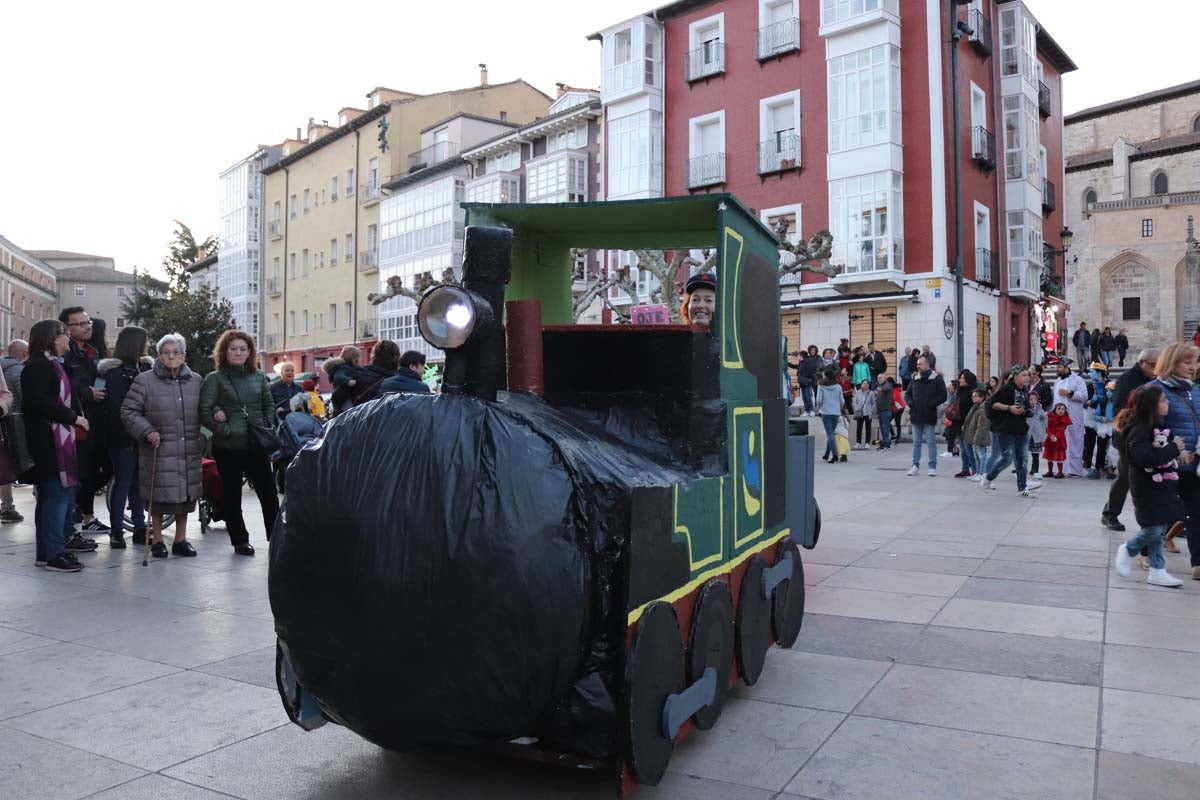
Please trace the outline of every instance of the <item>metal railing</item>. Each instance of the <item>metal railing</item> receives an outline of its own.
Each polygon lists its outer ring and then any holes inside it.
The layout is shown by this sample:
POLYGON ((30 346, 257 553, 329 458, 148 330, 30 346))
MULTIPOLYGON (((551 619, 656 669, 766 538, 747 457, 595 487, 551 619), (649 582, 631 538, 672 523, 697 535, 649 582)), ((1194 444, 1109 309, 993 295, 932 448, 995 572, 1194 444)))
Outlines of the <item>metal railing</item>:
POLYGON ((983 126, 974 126, 971 134, 972 160, 990 169, 995 168, 995 136, 983 126))
POLYGON ((990 21, 981 10, 973 9, 967 14, 967 24, 971 31, 968 37, 969 42, 978 52, 989 56, 992 52, 992 29, 990 21))
POLYGON ((1049 117, 1051 114, 1051 100, 1049 87, 1043 81, 1038 81, 1038 102, 1039 112, 1042 117, 1049 117))
POLYGON ((800 139, 799 134, 779 137, 758 144, 758 174, 765 174, 800 168, 800 139))
POLYGON ((685 54, 685 73, 689 82, 713 75, 723 73, 725 69, 724 47, 722 41, 713 41, 702 47, 685 54))
POLYGON ((413 172, 445 161, 458 155, 460 149, 459 144, 455 142, 444 141, 435 143, 412 153, 408 157, 408 164, 409 172, 413 172))
POLYGON ((377 251, 373 250, 359 251, 358 262, 358 271, 365 273, 378 270, 378 256, 377 251))
POLYGON ((1131 209, 1186 204, 1200 203, 1200 192, 1178 193, 1092 203, 1086 208, 1090 212, 1131 209))
POLYGON ((266 279, 265 286, 266 292, 271 295, 276 295, 280 294, 280 279, 277 277, 270 277, 266 279))
POLYGON ((975 279, 979 282, 994 285, 993 266, 993 252, 985 248, 976 248, 975 275, 975 279))
POLYGON ((688 189, 723 183, 725 179, 725 152, 704 155, 689 159, 686 163, 686 171, 685 180, 688 189))
POLYGON ((376 319, 359 320, 358 331, 358 335, 360 339, 375 338, 377 337, 378 324, 376 319))
POLYGON ((1052 211, 1056 210, 1056 187, 1054 183, 1047 179, 1043 179, 1042 196, 1042 204, 1043 210, 1052 211))
POLYGON ((379 202, 381 195, 381 187, 384 181, 377 176, 361 184, 359 188, 359 203, 362 205, 370 205, 379 202))
POLYGON ((271 240, 277 240, 282 238, 282 230, 283 226, 281 218, 268 222, 268 235, 271 240))
POLYGON ((761 60, 799 49, 799 40, 800 24, 798 18, 790 18, 766 26, 757 30, 757 58, 761 60))

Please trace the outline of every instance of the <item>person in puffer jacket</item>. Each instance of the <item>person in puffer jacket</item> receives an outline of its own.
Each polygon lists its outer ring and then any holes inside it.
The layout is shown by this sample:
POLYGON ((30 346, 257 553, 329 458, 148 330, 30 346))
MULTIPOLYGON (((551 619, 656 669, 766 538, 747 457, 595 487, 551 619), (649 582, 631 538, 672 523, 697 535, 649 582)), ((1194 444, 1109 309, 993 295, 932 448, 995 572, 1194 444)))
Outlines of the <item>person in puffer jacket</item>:
MULTIPOLYGON (((1154 383, 1162 387, 1170 408, 1163 421, 1164 426, 1171 429, 1172 435, 1183 438, 1183 449, 1194 454, 1197 450, 1197 438, 1200 433, 1200 386, 1197 382, 1197 358, 1200 348, 1183 342, 1177 342, 1166 347, 1159 356, 1156 369, 1157 379, 1154 383)), ((1200 580, 1200 478, 1197 474, 1197 459, 1179 466, 1179 496, 1186 508, 1186 533, 1193 579, 1200 580)))
POLYGON ((131 386, 138 376, 152 368, 153 362, 147 355, 148 335, 145 329, 133 325, 124 327, 118 335, 113 358, 102 358, 97 365, 98 375, 105 380, 106 395, 100 404, 100 412, 97 418, 105 427, 105 441, 113 472, 109 501, 110 528, 109 535, 110 548, 125 549, 125 511, 128 506, 133 529, 133 544, 145 545, 146 525, 144 504, 140 493, 137 443, 128 432, 121 417, 121 408, 131 386))
POLYGON ((338 358, 328 359, 321 365, 321 369, 328 375, 333 386, 333 392, 331 398, 331 416, 339 414, 351 404, 358 383, 357 373, 361 363, 361 350, 353 346, 344 346, 338 358))
POLYGON ((967 447, 973 465, 973 474, 967 478, 973 482, 978 482, 987 470, 990 451, 991 437, 990 420, 987 414, 985 401, 988 396, 987 389, 978 385, 972 392, 972 405, 963 423, 961 446, 967 447))

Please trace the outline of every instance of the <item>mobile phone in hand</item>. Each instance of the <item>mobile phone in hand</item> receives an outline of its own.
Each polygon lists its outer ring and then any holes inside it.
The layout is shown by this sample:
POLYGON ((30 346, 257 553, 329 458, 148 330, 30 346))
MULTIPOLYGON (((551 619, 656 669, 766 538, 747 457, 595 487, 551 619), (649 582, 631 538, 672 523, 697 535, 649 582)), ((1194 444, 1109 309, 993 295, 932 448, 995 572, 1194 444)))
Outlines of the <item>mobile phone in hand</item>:
POLYGON ((97 377, 92 387, 94 389, 104 390, 106 386, 106 378, 102 377, 97 377))

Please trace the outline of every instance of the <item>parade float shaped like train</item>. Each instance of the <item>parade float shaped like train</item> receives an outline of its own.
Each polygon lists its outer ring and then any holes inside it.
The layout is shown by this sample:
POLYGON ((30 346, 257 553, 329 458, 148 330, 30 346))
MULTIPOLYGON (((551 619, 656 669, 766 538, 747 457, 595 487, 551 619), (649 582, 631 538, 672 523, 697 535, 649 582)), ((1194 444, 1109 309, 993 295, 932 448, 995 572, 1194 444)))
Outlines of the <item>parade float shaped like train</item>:
POLYGON ((277 678, 289 718, 309 730, 331 720, 388 749, 500 748, 614 770, 619 794, 662 779, 675 744, 694 729, 712 729, 735 682, 756 683, 772 642, 790 648, 799 634, 805 604, 800 546, 815 546, 821 522, 813 494, 813 440, 789 434, 778 304, 778 251, 771 233, 729 194, 657 200, 574 204, 469 204, 462 282, 426 292, 417 311, 423 336, 447 352, 442 395, 390 395, 352 409, 331 422, 322 440, 303 450, 288 469, 286 506, 270 543, 270 596, 278 637, 277 678), (716 248, 717 311, 710 331, 678 325, 572 325, 572 249, 716 248))

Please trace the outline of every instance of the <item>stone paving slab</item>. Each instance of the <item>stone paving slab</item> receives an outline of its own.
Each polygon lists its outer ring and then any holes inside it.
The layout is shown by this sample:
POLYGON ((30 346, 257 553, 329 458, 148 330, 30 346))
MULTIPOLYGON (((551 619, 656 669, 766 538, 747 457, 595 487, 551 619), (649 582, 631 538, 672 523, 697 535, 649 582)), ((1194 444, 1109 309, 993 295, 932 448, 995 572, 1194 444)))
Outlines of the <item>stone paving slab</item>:
POLYGON ((972 577, 963 584, 956 597, 969 599, 986 600, 1037 606, 1046 606, 1101 611, 1105 609, 1105 589, 1101 587, 1031 581, 1010 580, 998 578, 972 577))
POLYGON ((1095 686, 1100 684, 1102 653, 1102 646, 1097 642, 957 628, 930 626, 921 632, 900 660, 906 663, 1001 675, 1095 686))
POLYGON ((1151 648, 1105 644, 1104 648, 1103 685, 1107 687, 1150 693, 1161 694, 1200 700, 1200 683, 1194 679, 1200 675, 1200 653, 1151 648))
POLYGON ((949 597, 954 595, 968 578, 961 576, 887 569, 876 569, 860 567, 851 565, 826 578, 822 583, 824 588, 834 587, 849 588, 914 595, 925 595, 937 597, 949 597))
POLYGON ((946 602, 946 598, 834 587, 826 587, 821 583, 820 589, 806 598, 806 611, 831 615, 860 617, 890 621, 924 624, 930 622, 946 602))
POLYGON ((824 655, 793 650, 779 650, 767 660, 762 676, 752 688, 740 683, 734 694, 739 697, 780 704, 843 712, 851 712, 892 666, 892 662, 884 662, 824 655))
POLYGON ((1173 761, 1102 751, 1099 755, 1099 779, 1096 800, 1130 800, 1134 798, 1152 798, 1156 800, 1195 800, 1200 784, 1200 767, 1173 761))

